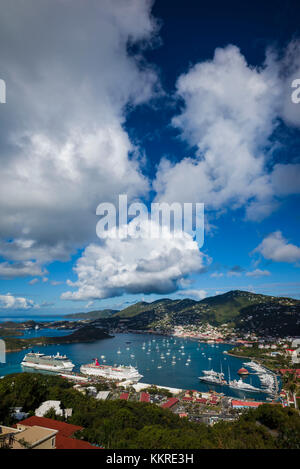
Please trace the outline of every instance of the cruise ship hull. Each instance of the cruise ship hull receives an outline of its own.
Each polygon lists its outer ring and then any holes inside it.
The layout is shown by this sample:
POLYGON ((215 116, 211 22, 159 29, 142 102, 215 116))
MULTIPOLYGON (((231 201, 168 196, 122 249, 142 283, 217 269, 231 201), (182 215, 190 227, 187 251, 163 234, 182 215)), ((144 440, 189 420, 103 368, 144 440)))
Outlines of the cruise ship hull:
POLYGON ((33 363, 31 362, 24 361, 20 364, 23 366, 29 368, 39 369, 49 371, 72 371, 75 365, 71 363, 70 364, 54 366, 50 365, 33 363))
POLYGON ((139 382, 143 375, 139 374, 137 370, 132 372, 128 372, 121 370, 116 369, 109 367, 100 367, 96 366, 82 365, 79 371, 83 374, 96 377, 101 377, 107 379, 120 381, 125 380, 135 383, 139 382))

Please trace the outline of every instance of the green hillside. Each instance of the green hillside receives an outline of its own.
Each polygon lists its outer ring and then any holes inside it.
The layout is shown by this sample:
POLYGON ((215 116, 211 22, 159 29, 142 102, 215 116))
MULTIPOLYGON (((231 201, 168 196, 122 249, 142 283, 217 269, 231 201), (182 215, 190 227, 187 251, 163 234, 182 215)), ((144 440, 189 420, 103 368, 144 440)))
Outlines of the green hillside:
POLYGON ((83 312, 65 315, 64 317, 68 319, 86 319, 91 320, 96 319, 107 318, 118 312, 118 310, 106 309, 102 310, 98 310, 87 312, 83 312))
POLYGON ((218 323, 221 323, 229 321, 234 321, 239 315, 243 308, 251 306, 257 304, 262 304, 268 301, 272 298, 277 302, 278 298, 257 294, 245 291, 235 290, 237 291, 230 291, 224 294, 219 295, 212 297, 210 297, 200 301, 200 304, 206 306, 209 312, 210 310, 212 314, 208 316, 218 323))
POLYGON ((198 318, 216 323, 221 323, 234 320, 239 314, 242 309, 251 305, 263 303, 267 301, 269 302, 272 297, 237 290, 228 292, 224 294, 211 297, 198 301, 186 298, 182 300, 160 299, 150 303, 144 302, 140 302, 130 306, 118 312, 114 316, 125 318, 133 317, 143 313, 152 311, 158 314, 168 313, 174 315, 191 314, 198 318))
POLYGON ((251 331, 268 335, 293 336, 300 335, 300 301, 295 299, 263 295, 245 291, 236 290, 197 301, 189 298, 173 300, 164 298, 151 302, 138 302, 120 311, 110 310, 93 311, 88 313, 79 313, 67 316, 68 318, 81 319, 88 319, 92 321, 99 321, 100 326, 114 329, 120 326, 133 330, 164 330, 168 332, 177 326, 192 325, 199 326, 206 322, 214 326, 219 326, 225 323, 231 325, 237 329, 245 331, 251 331))
POLYGON ((199 325, 205 322, 218 326, 225 323, 229 323, 241 330, 263 331, 268 334, 293 335, 300 335, 300 300, 263 295, 245 291, 236 290, 197 301, 188 298, 180 300, 162 299, 150 303, 140 302, 130 306, 112 315, 107 321, 114 321, 113 325, 117 327, 118 321, 126 319, 128 328, 139 329, 171 328, 175 326, 189 324, 199 325))

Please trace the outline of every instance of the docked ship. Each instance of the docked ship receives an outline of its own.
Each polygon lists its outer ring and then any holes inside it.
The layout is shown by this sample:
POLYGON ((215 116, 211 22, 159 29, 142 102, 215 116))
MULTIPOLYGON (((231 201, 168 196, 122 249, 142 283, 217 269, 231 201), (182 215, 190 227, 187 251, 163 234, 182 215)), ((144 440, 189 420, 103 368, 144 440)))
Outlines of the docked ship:
POLYGON ((31 352, 26 354, 21 364, 22 366, 31 368, 57 372, 62 371, 72 371, 75 365, 68 359, 66 355, 60 355, 58 351, 57 355, 49 356, 42 353, 37 353, 31 352))
POLYGON ((220 372, 217 372, 213 370, 203 370, 203 372, 204 376, 199 377, 199 380, 205 382, 213 384, 222 385, 227 385, 227 381, 224 378, 224 373, 220 372))
POLYGON ((115 366, 103 365, 99 363, 97 358, 94 359, 94 363, 83 365, 80 367, 80 371, 82 374, 105 378, 108 379, 116 380, 120 381, 124 379, 132 382, 136 383, 143 377, 135 367, 122 365, 120 366, 115 366))
POLYGON ((229 380, 228 386, 234 389, 252 392, 261 392, 262 390, 251 385, 252 384, 245 383, 241 378, 238 380, 229 380))

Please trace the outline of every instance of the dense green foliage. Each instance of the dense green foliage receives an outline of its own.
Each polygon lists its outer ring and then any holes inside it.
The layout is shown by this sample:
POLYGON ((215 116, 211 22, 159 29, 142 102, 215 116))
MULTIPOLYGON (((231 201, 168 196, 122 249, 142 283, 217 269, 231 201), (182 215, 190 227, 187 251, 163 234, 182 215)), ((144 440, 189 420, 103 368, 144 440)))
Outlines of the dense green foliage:
MULTIPOLYGON (((284 355, 270 356, 270 350, 259 349, 257 345, 250 348, 242 346, 235 347, 227 352, 228 353, 234 356, 248 358, 261 362, 265 366, 270 369, 276 372, 282 368, 293 368, 289 357, 284 355)), ((297 365, 294 366, 297 368, 297 365)))
MULTIPOLYGON (((192 423, 185 419, 181 419, 170 411, 161 408, 153 404, 128 402, 118 400, 110 401, 98 401, 92 397, 85 396, 73 389, 71 384, 59 377, 29 373, 8 375, 0 381, 0 423, 13 424, 9 416, 9 407, 23 406, 24 410, 32 412, 40 405, 42 401, 52 399, 61 401, 64 408, 73 408, 73 415, 67 422, 83 426, 84 430, 75 436, 107 448, 193 449, 200 448, 300 448, 300 419, 298 414, 295 410, 283 408, 279 406, 264 405, 243 415, 239 420, 231 423, 219 423, 210 428, 204 424, 192 423)), ((53 412, 49 416, 54 417, 53 412)))
POLYGON ((161 396, 171 397, 174 395, 167 389, 162 388, 154 385, 152 385, 149 387, 144 389, 143 391, 148 393, 151 395, 159 394, 161 396))

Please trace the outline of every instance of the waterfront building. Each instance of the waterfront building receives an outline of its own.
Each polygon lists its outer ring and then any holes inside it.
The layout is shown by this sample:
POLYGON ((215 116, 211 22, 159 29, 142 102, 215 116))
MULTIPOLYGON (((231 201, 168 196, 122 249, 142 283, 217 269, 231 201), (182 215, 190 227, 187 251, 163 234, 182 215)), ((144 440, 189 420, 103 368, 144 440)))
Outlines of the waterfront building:
POLYGON ((174 406, 179 402, 179 399, 172 397, 173 398, 169 398, 166 402, 161 405, 162 408, 167 408, 169 409, 174 406))

